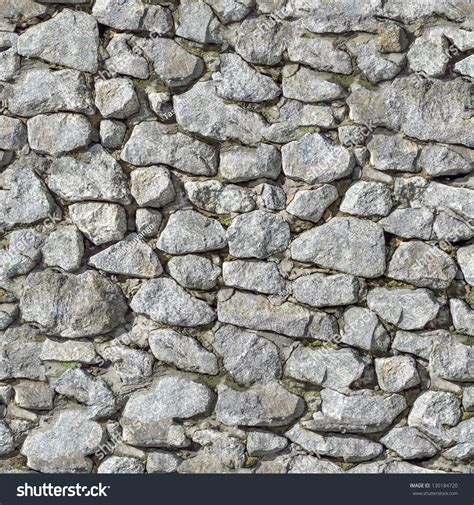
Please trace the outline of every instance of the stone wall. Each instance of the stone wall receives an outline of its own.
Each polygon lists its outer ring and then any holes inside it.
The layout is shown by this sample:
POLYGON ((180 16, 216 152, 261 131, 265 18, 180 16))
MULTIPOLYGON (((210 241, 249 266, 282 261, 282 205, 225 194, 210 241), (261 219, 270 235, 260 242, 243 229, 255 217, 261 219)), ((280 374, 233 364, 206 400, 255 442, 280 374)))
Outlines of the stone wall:
POLYGON ((332 473, 471 472, 474 453, 474 309, 474 180, 472 176, 474 39, 470 0, 207 0, 203 1, 117 0, 2 0, 0 7, 0 224, 3 234, 0 253, 0 472, 182 472, 332 473))

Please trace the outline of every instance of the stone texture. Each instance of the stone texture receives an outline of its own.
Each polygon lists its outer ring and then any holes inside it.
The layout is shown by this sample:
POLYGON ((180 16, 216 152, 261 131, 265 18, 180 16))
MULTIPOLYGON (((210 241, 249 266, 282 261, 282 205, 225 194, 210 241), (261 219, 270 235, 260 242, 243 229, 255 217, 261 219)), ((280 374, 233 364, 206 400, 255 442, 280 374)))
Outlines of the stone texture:
POLYGON ((292 293, 296 300, 302 303, 316 307, 335 306, 352 304, 357 302, 359 291, 359 283, 356 277, 346 274, 342 274, 328 275, 320 273, 316 273, 300 277, 292 282, 292 293))
POLYGON ((208 290, 214 288, 220 275, 221 270, 218 266, 213 264, 210 260, 204 257, 195 255, 186 255, 171 258, 167 265, 171 277, 184 287, 192 289, 201 289, 208 290))
POLYGON ((287 212, 301 219, 310 221, 315 223, 319 222, 327 208, 338 199, 338 193, 336 188, 331 185, 324 185, 319 188, 314 190, 302 190, 297 192, 294 198, 286 208, 287 212))
POLYGON ((112 118, 121 119, 129 117, 139 110, 140 106, 132 81, 124 78, 114 78, 107 80, 99 80, 95 86, 95 102, 99 111, 104 118, 112 118))
POLYGON ((374 312, 368 309, 360 307, 350 307, 344 311, 344 324, 342 334, 342 342, 362 349, 368 351, 383 352, 387 352, 390 342, 390 337, 374 312))
POLYGON ((378 382, 382 390, 394 393, 417 386, 420 381, 415 362, 413 358, 406 356, 396 356, 387 358, 379 358, 375 360, 375 366, 378 382))
POLYGON ((269 262, 236 260, 224 263, 222 272, 225 285, 266 294, 281 294, 285 292, 287 288, 287 282, 279 271, 276 263, 269 262))
POLYGON ((349 214, 366 217, 373 216, 385 216, 390 212, 392 205, 391 193, 388 187, 384 184, 376 182, 372 182, 358 181, 349 188, 342 201, 340 207, 341 211, 349 214))

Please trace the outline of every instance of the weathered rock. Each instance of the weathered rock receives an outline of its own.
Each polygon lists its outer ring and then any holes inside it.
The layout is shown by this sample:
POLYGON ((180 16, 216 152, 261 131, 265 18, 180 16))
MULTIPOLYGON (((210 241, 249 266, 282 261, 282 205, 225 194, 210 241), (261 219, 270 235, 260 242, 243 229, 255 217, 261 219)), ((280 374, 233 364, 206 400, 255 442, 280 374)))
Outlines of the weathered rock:
POLYGON ((410 283, 419 287, 426 287, 436 289, 444 289, 448 288, 455 276, 457 269, 455 264, 451 257, 439 249, 419 241, 403 242, 395 251, 388 265, 387 276, 394 279, 410 283))
POLYGON ((464 247, 459 248, 457 252, 457 261, 467 283, 474 286, 474 245, 469 245, 464 247))
POLYGON ((81 410, 69 410, 63 412, 50 422, 37 429, 30 432, 26 438, 21 450, 22 454, 27 457, 27 465, 34 470, 46 473, 65 473, 90 472, 93 465, 92 461, 88 456, 94 454, 104 440, 104 431, 101 425, 89 419, 87 413, 81 410))
POLYGON ((100 141, 103 146, 107 148, 112 149, 120 148, 122 144, 125 137, 127 128, 125 124, 119 121, 115 120, 104 120, 100 122, 100 141))
POLYGON ((434 177, 439 177, 453 175, 461 175, 469 173, 472 169, 472 159, 460 153, 445 146, 439 145, 430 145, 423 148, 417 162, 417 166, 423 168, 430 175, 434 177))
POLYGON ((302 190, 297 192, 294 198, 288 206, 286 210, 289 213, 301 219, 307 220, 316 223, 321 219, 326 209, 339 198, 337 190, 334 186, 326 184, 315 190, 302 190))
POLYGON ((399 392, 403 390, 411 388, 418 385, 420 380, 416 367, 416 362, 412 357, 406 356, 396 356, 385 358, 379 358, 375 360, 375 366, 378 382, 382 390, 389 392, 399 392))
POLYGON ((131 172, 131 192, 137 202, 140 206, 154 207, 158 208, 166 205, 174 200, 176 195, 169 170, 163 166, 151 166, 147 167, 137 168, 131 172))
POLYGON ((463 406, 466 411, 470 412, 474 411, 474 386, 466 386, 464 389, 462 402, 463 406))
POLYGON ((222 248, 226 246, 227 242, 225 235, 225 231, 221 225, 217 220, 205 217, 193 210, 178 210, 170 216, 165 228, 161 233, 156 245, 158 249, 162 250, 170 254, 184 254, 198 252, 203 252, 222 248))
POLYGON ((436 331, 431 331, 419 333, 403 331, 399 331, 398 330, 392 343, 392 349, 396 350, 403 353, 409 353, 427 360, 429 360, 432 349, 435 343, 440 342, 444 343, 451 342, 452 336, 446 330, 434 330, 436 331))
POLYGON ((474 310, 469 307, 464 301, 457 299, 450 299, 450 309, 453 322, 455 328, 458 332, 466 334, 474 337, 474 310))
POLYGON ((61 273, 49 269, 42 272, 31 273, 26 280, 23 293, 20 302, 20 309, 23 320, 36 323, 48 334, 70 338, 75 338, 98 335, 110 331, 124 321, 124 317, 127 307, 122 293, 119 287, 115 285, 95 271, 89 271, 76 275, 61 273))
POLYGON ((245 18, 252 8, 254 4, 254 0, 206 0, 206 3, 211 6, 213 10, 224 24, 239 21, 245 18))
POLYGON ((145 472, 145 467, 143 463, 139 460, 135 458, 128 457, 110 456, 101 463, 97 469, 97 474, 141 474, 145 472))
POLYGON ((383 352, 387 352, 390 342, 390 338, 385 329, 377 317, 375 313, 365 308, 359 307, 350 307, 344 311, 344 325, 342 333, 342 342, 368 351, 383 352))
POLYGON ((17 45, 18 35, 14 33, 0 32, 0 45, 2 46, 2 50, 0 53, 0 81, 7 81, 13 78, 20 67, 20 57, 17 53, 17 45))
POLYGON ((434 345, 430 358, 430 364, 433 371, 436 376, 444 378, 448 380, 474 382, 474 347, 470 345, 465 345, 461 343, 452 342, 448 343, 438 343, 434 345))
POLYGON ((388 448, 395 452, 404 459, 419 459, 432 457, 436 455, 438 451, 435 445, 416 428, 405 426, 407 427, 396 427, 389 431, 380 441, 388 448))
POLYGON ((237 260, 223 263, 223 277, 225 285, 257 292, 265 294, 281 294, 285 292, 287 288, 286 281, 279 271, 276 263, 270 262, 251 261, 237 260))
POLYGON ((245 386, 251 386, 254 384, 265 384, 280 378, 282 371, 282 367, 277 348, 275 344, 253 333, 231 326, 227 325, 220 328, 216 333, 213 345, 216 350, 223 358, 223 363, 225 368, 238 383, 245 386))
POLYGON ((417 238, 425 240, 429 240, 431 236, 433 223, 434 219, 434 215, 432 211, 423 207, 418 208, 404 208, 396 209, 386 217, 377 222, 387 232, 400 237, 407 238, 417 238))
POLYGON ((474 236, 474 230, 470 224, 463 218, 456 215, 451 211, 445 211, 441 210, 437 214, 434 221, 431 238, 433 240, 437 240, 451 242, 458 242, 468 240, 474 236))
POLYGON ((159 123, 151 121, 146 121, 135 126, 131 136, 121 153, 121 160, 134 165, 142 165, 165 164, 184 172, 196 175, 215 175, 217 171, 217 161, 215 148, 181 133, 172 133, 159 123))
POLYGON ((458 73, 469 77, 472 78, 474 77, 474 59, 472 55, 465 58, 459 62, 455 64, 453 70, 458 73))
POLYGON ((158 329, 150 332, 149 337, 149 343, 151 351, 157 360, 173 365, 180 369, 188 371, 213 375, 217 374, 219 370, 216 357, 204 348, 193 338, 168 329, 158 329))
POLYGON ((358 181, 349 187, 340 205, 340 211, 347 213, 365 217, 377 215, 385 216, 390 212, 392 205, 392 199, 389 187, 382 183, 374 182, 358 181))
POLYGON ((147 462, 146 467, 147 473, 172 473, 176 471, 181 463, 182 459, 174 453, 170 453, 162 451, 153 451, 147 453, 147 462))
POLYGON ((260 207, 266 208, 270 210, 283 210, 286 205, 286 194, 284 190, 278 186, 271 184, 264 183, 254 187, 254 190, 257 195, 257 205, 260 207))
POLYGON ((53 155, 58 155, 70 152, 89 145, 92 138, 92 126, 87 118, 79 114, 61 113, 47 115, 38 115, 29 119, 27 123, 28 131, 28 141, 32 149, 41 153, 53 155))
POLYGON ((106 344, 99 347, 98 351, 103 359, 111 362, 115 371, 121 382, 125 384, 139 384, 152 375, 153 369, 154 358, 150 353, 143 351, 123 346, 112 341, 111 344, 106 344))
POLYGON ((25 31, 18 39, 18 53, 23 56, 40 58, 50 63, 62 65, 81 71, 95 73, 98 68, 98 56, 99 34, 96 20, 90 15, 84 12, 65 9, 51 19, 38 24, 25 31), (58 44, 59 39, 62 43, 58 44))
POLYGON ((20 407, 31 410, 51 410, 53 407, 54 392, 48 383, 33 381, 26 381, 24 380, 19 382, 14 386, 15 394, 15 404, 20 407))
POLYGON ((73 204, 69 206, 69 212, 72 220, 82 233, 95 245, 101 245, 106 243, 123 239, 127 230, 127 218, 125 210, 122 206, 118 204, 97 202, 82 202, 73 204))
POLYGON ((132 81, 124 78, 115 78, 107 80, 100 80, 95 83, 95 102, 99 111, 104 118, 111 118, 124 119, 129 117, 138 111, 140 106, 132 81))
POLYGON ((216 180, 211 180, 207 181, 190 181, 185 183, 185 187, 186 193, 189 199, 196 207, 218 214, 225 214, 235 212, 248 212, 254 209, 256 205, 255 200, 255 195, 250 191, 235 185, 229 184, 224 184, 216 180))
POLYGON ((144 56, 133 50, 130 46, 132 43, 132 37, 125 33, 116 33, 111 39, 106 48, 109 58, 104 62, 109 72, 113 75, 117 73, 130 76, 139 79, 147 79, 149 76, 148 62, 144 56))
POLYGON ((54 160, 50 167, 48 184, 51 190, 67 201, 74 202, 85 200, 99 200, 127 204, 131 201, 126 177, 119 164, 99 145, 95 145, 88 150, 73 157, 61 157, 54 160))
POLYGON ((304 406, 304 401, 299 397, 289 392, 276 382, 271 382, 266 384, 253 386, 245 391, 237 391, 225 385, 218 386, 218 398, 216 406, 216 419, 224 424, 234 426, 242 425, 247 426, 285 426, 303 414, 304 406))
POLYGON ((80 267, 84 251, 84 244, 82 235, 75 226, 63 226, 53 231, 46 239, 45 243, 42 248, 43 260, 45 265, 52 267, 56 266, 68 271, 74 271, 80 267))
POLYGON ((203 325, 211 323, 216 317, 214 310, 205 302, 195 298, 190 295, 173 280, 164 278, 149 281, 141 287, 137 294, 134 296, 130 305, 133 311, 143 314, 157 322, 165 324, 188 327, 203 325))
POLYGON ((372 222, 352 217, 337 217, 332 219, 327 223, 307 231, 298 236, 291 244, 291 257, 297 261, 312 262, 324 267, 339 270, 354 275, 358 275, 370 278, 381 276, 385 270, 385 243, 382 228, 372 222))
POLYGON ((367 145, 370 153, 370 162, 376 169, 384 171, 393 171, 416 172, 420 171, 420 166, 416 162, 419 151, 418 145, 411 141, 405 139, 399 136, 393 135, 375 134, 367 145))
POLYGON ((179 25, 175 33, 180 37, 201 43, 217 43, 216 30, 219 26, 219 24, 213 13, 212 9, 206 3, 189 3, 185 4, 181 4, 178 9, 179 25))
POLYGON ((313 274, 302 276, 292 282, 292 292, 297 301, 316 307, 346 305, 356 303, 358 299, 359 289, 359 283, 356 277, 345 274, 328 275, 320 273, 313 273, 313 274))
POLYGON ((159 211, 152 209, 140 208, 136 210, 135 217, 136 230, 138 234, 142 237, 147 238, 155 238, 158 236, 163 217, 159 211))
POLYGON ((404 330, 421 329, 430 321, 436 317, 440 308, 441 304, 434 296, 432 292, 426 289, 397 289, 375 288, 370 290, 367 296, 367 303, 368 307, 379 315, 384 320, 404 330))
POLYGON ((407 57, 410 69, 414 72, 420 72, 423 76, 440 77, 445 73, 449 60, 449 55, 448 50, 449 44, 446 38, 437 35, 435 31, 427 31, 420 37, 416 39, 407 54, 407 57))
POLYGON ((255 431, 248 432, 246 448, 250 456, 258 457, 261 456, 267 456, 284 450, 288 444, 288 440, 284 437, 275 434, 270 432, 260 431, 255 431))
POLYGON ((301 456, 295 456, 291 461, 288 472, 290 474, 338 474, 343 472, 340 467, 333 463, 328 461, 322 460, 316 457, 299 455, 301 456))
POLYGON ((185 287, 192 289, 212 289, 216 285, 218 277, 220 276, 221 270, 218 266, 213 264, 210 260, 204 257, 195 255, 185 255, 187 256, 173 257, 168 261, 168 268, 171 276, 180 284, 185 287))
POLYGON ((0 420, 0 455, 7 455, 13 451, 15 447, 13 435, 8 425, 4 420, 0 420))
POLYGON ((97 356, 93 342, 73 341, 61 341, 61 342, 49 339, 46 339, 43 343, 41 348, 40 359, 44 361, 73 362, 78 362, 88 364, 93 364, 97 361, 97 356))
POLYGON ((238 216, 233 220, 227 231, 226 235, 229 247, 229 252, 232 256, 240 258, 265 258, 281 252, 287 248, 290 240, 290 231, 289 226, 283 218, 277 215, 260 210, 258 210, 238 216))
POLYGON ((294 75, 284 76, 282 85, 283 91, 283 95, 287 98, 298 100, 304 102, 329 102, 346 97, 346 91, 338 84, 326 79, 319 74, 305 67, 301 67, 294 75))
POLYGON ((0 149, 7 150, 19 150, 26 142, 27 138, 25 125, 20 120, 6 116, 0 115, 0 149))

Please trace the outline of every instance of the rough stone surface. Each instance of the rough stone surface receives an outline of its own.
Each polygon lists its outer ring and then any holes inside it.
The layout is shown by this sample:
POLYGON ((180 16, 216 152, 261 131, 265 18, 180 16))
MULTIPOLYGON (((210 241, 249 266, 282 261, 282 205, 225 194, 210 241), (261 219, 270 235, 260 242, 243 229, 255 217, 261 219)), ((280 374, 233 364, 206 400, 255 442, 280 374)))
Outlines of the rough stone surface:
POLYGON ((207 290, 211 289, 216 285, 218 277, 220 276, 221 270, 218 266, 213 264, 210 260, 204 257, 195 255, 186 255, 171 258, 167 265, 171 277, 184 287, 192 289, 202 289, 207 290))
POLYGON ((345 305, 356 303, 358 299, 359 289, 359 283, 356 277, 346 274, 327 275, 320 273, 316 273, 300 277, 292 282, 292 291, 293 295, 299 302, 318 307, 345 305))
POLYGON ((340 205, 340 210, 346 213, 365 217, 377 215, 384 216, 390 212, 392 206, 392 202, 390 190, 385 184, 374 182, 369 182, 359 181, 350 187, 340 205))
POLYGON ((314 190, 302 190, 297 192, 294 198, 286 208, 287 212, 301 219, 310 221, 316 223, 321 219, 326 209, 339 198, 336 188, 331 185, 324 185, 319 188, 314 190))

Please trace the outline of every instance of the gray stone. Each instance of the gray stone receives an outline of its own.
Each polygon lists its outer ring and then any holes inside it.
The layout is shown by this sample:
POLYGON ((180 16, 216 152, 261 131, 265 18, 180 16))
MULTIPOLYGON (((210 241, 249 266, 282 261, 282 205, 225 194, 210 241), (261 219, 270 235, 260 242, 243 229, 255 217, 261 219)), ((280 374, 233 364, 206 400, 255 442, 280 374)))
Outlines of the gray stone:
POLYGON ((204 67, 202 59, 188 52, 176 42, 172 39, 156 37, 148 39, 133 37, 133 42, 136 46, 141 48, 144 53, 152 63, 155 72, 165 85, 172 88, 186 86, 190 84, 202 74, 204 67))
POLYGON ((286 195, 285 191, 281 187, 271 184, 263 183, 253 188, 257 196, 257 205, 260 207, 266 208, 270 210, 281 210, 285 209, 286 203, 286 195))
POLYGON ((433 457, 439 452, 435 445, 416 428, 405 426, 407 427, 396 427, 389 431, 381 440, 384 445, 404 459, 420 459, 433 457))
POLYGON ((169 260, 168 267, 170 274, 178 283, 185 287, 192 289, 203 289, 207 290, 212 289, 216 285, 218 277, 220 276, 221 270, 217 265, 215 265, 207 258, 195 255, 185 255, 187 256, 174 257, 169 260))
POLYGON ((390 344, 390 338, 385 329, 377 317, 375 313, 365 308, 359 307, 350 307, 344 311, 344 326, 342 334, 342 342, 369 351, 382 352, 386 352, 390 344))
POLYGON ((43 361, 74 362, 78 362, 86 364, 94 364, 97 360, 97 356, 93 342, 73 341, 58 341, 47 339, 43 342, 41 349, 40 358, 43 361))
POLYGON ((54 389, 57 393, 73 399, 87 406, 89 415, 94 418, 105 418, 109 417, 116 411, 116 407, 113 393, 104 381, 104 380, 78 368, 70 368, 64 372, 54 384, 54 389))
POLYGON ((398 415, 406 409, 407 405, 404 397, 397 394, 385 395, 369 390, 361 390, 348 395, 328 389, 321 390, 322 408, 321 412, 316 412, 313 416, 313 421, 308 422, 308 426, 315 430, 324 431, 344 431, 357 433, 373 433, 385 430, 391 425, 398 415))
POLYGON ((236 104, 230 104, 216 94, 217 81, 206 81, 196 83, 190 90, 180 95, 175 95, 173 100, 177 124, 188 131, 202 136, 221 141, 231 140, 240 142, 244 144, 254 145, 262 139, 268 126, 260 114, 246 109, 236 104))
POLYGON ((453 70, 458 73, 469 77, 472 78, 474 77, 474 57, 471 55, 458 62, 454 65, 453 70))
POLYGON ((45 380, 45 367, 40 358, 40 354, 42 345, 42 335, 40 331, 35 328, 27 325, 8 328, 3 335, 0 344, 0 380, 21 378, 35 380, 45 380))
POLYGON ((176 195, 169 170, 163 166, 152 166, 148 167, 137 168, 131 172, 131 192, 138 204, 144 207, 154 207, 159 208, 164 206, 171 202, 175 199, 176 195))
POLYGON ((317 73, 305 67, 301 67, 298 71, 291 75, 283 77, 283 82, 282 87, 283 91, 283 95, 287 98, 298 100, 304 102, 329 102, 346 97, 346 91, 338 84, 326 79, 317 73))
POLYGON ((455 328, 458 332, 466 334, 474 337, 474 310, 470 308, 467 303, 461 300, 457 299, 451 299, 449 303, 450 303, 450 309, 453 322, 455 328))
POLYGON ((437 330, 433 331, 418 333, 403 331, 397 331, 394 339, 392 343, 392 349, 396 350, 403 353, 409 353, 427 360, 429 360, 434 343, 438 342, 449 343, 452 339, 451 335, 444 330, 437 330))
POLYGON ((178 210, 170 216, 165 228, 161 233, 156 245, 157 248, 171 254, 183 254, 199 252, 204 252, 222 248, 226 246, 227 242, 225 235, 225 230, 217 220, 206 217, 193 210, 178 210))
POLYGON ((0 455, 3 456, 7 455, 12 452, 13 452, 15 447, 13 435, 8 425, 4 420, 0 420, 0 455))
POLYGON ((21 116, 30 117, 40 114, 63 111, 92 114, 95 109, 90 90, 87 85, 83 74, 77 71, 68 69, 60 70, 52 70, 45 68, 32 68, 25 71, 19 78, 13 87, 8 100, 8 108, 11 113, 21 116))
POLYGON ((53 267, 59 267, 67 271, 73 271, 79 268, 81 264, 84 251, 84 243, 82 235, 73 224, 72 226, 62 226, 53 231, 46 239, 42 249, 43 261, 46 266, 53 267))
POLYGON ((407 53, 407 57, 410 69, 414 72, 418 72, 425 76, 436 77, 440 77, 445 73, 450 57, 448 50, 449 44, 447 39, 439 35, 434 31, 429 30, 415 40, 407 53))
POLYGON ((434 213, 430 210, 421 206, 420 208, 400 208, 393 211, 386 217, 377 222, 387 232, 399 237, 408 238, 417 238, 425 240, 430 240, 434 218, 434 213))
POLYGON ((15 404, 20 407, 31 410, 51 410, 53 407, 54 392, 51 388, 49 384, 35 381, 26 381, 24 380, 19 382, 14 386, 15 396, 15 404))
POLYGON ((0 30, 0 45, 3 49, 0 53, 0 81, 8 81, 12 79, 20 67, 20 57, 17 53, 17 45, 18 35, 14 33, 2 32, 0 30))
POLYGON ((23 56, 30 57, 37 57, 53 64, 63 65, 78 70, 93 73, 97 72, 98 66, 98 56, 99 34, 96 20, 90 15, 84 12, 65 9, 54 17, 28 29, 18 38, 18 53, 23 56))
POLYGON ((31 148, 40 153, 52 155, 58 155, 70 152, 89 145, 92 138, 92 127, 88 119, 84 116, 78 114, 62 113, 47 115, 39 115, 29 119, 27 122, 28 132, 28 141, 31 148))
POLYGON ((295 456, 292 460, 288 472, 290 474, 337 474, 344 473, 338 465, 315 457, 299 455, 301 456, 295 456))
POLYGON ((50 167, 48 184, 50 189, 69 202, 75 202, 85 200, 99 200, 127 204, 131 201, 126 176, 119 165, 112 156, 105 151, 99 144, 92 146, 88 151, 79 154, 74 157, 61 157, 54 160, 50 167))
POLYGON ((56 206, 51 196, 43 182, 36 174, 33 169, 28 168, 21 160, 14 163, 10 166, 0 173, 0 208, 0 228, 10 228, 16 225, 29 224, 44 220, 50 216, 55 210, 56 206))
POLYGON ((419 150, 418 144, 395 135, 375 134, 367 145, 370 153, 370 162, 376 169, 384 171, 393 171, 416 172, 420 171, 420 166, 416 162, 419 150))
POLYGON ((271 262, 267 262, 235 260, 230 262, 223 262, 223 277, 225 285, 239 288, 266 294, 281 294, 285 292, 287 288, 286 281, 279 271, 276 263, 271 262))
POLYGON ((180 37, 200 43, 217 43, 215 32, 219 24, 216 19, 211 8, 205 3, 190 2, 186 4, 181 4, 178 8, 179 25, 176 30, 176 35, 180 37))
POLYGON ((250 191, 233 184, 224 184, 216 180, 209 180, 207 181, 190 181, 185 183, 185 187, 186 193, 190 201, 197 207, 216 214, 225 214, 235 212, 248 212, 254 209, 256 205, 255 200, 255 195, 250 191))
POLYGON ((392 289, 380 288, 375 288, 370 290, 367 296, 367 303, 368 307, 379 315, 384 320, 404 330, 421 329, 430 321, 436 318, 441 306, 440 302, 436 299, 432 292, 426 289, 414 289, 416 290, 397 288, 392 289))
POLYGON ((2 303, 0 306, 0 330, 4 330, 11 325, 18 315, 18 304, 2 303))
POLYGON ((336 321, 332 316, 323 312, 311 311, 303 307, 289 302, 285 302, 279 305, 274 304, 265 296, 236 291, 231 296, 220 291, 218 301, 218 321, 256 330, 270 331, 298 338, 314 338, 322 340, 328 340, 338 333, 336 321))
POLYGON ((141 0, 128 0, 124 2, 120 0, 97 0, 94 4, 92 11, 93 16, 102 24, 120 30, 150 31, 154 33, 162 34, 167 33, 173 29, 173 21, 169 10, 159 5, 150 4, 141 0))
POLYGON ((162 451, 153 451, 147 453, 147 462, 146 467, 147 473, 172 473, 176 471, 183 460, 177 455, 173 453, 169 453, 162 451))
POLYGON ((426 287, 436 289, 444 289, 448 288, 455 276, 457 269, 455 264, 449 255, 437 248, 424 243, 420 241, 411 241, 400 244, 393 254, 388 266, 387 276, 394 279, 412 284, 419 287, 426 287))
POLYGON ((209 388, 204 385, 180 376, 168 376, 160 379, 150 388, 144 391, 133 393, 125 406, 120 422, 123 429, 123 437, 125 442, 135 445, 150 447, 183 447, 189 444, 186 438, 183 427, 173 421, 177 419, 186 419, 209 414, 212 409, 215 396, 209 388))
POLYGON ((206 2, 213 10, 217 15, 222 23, 226 24, 229 23, 243 20, 254 6, 254 0, 206 0, 206 2))
POLYGON ((354 160, 352 154, 345 147, 335 144, 327 137, 318 133, 306 134, 300 141, 291 142, 283 146, 282 153, 283 171, 287 177, 297 180, 301 180, 309 184, 326 183, 345 177, 351 174, 354 166, 354 160))
POLYGON ((474 245, 470 245, 459 248, 457 252, 457 261, 462 272, 465 280, 469 285, 474 285, 474 245))
POLYGON ((101 425, 89 419, 87 413, 82 410, 68 410, 61 413, 56 417, 39 428, 29 432, 20 452, 27 457, 27 464, 31 469, 46 473, 69 473, 88 472, 92 470, 93 462, 88 456, 94 454, 104 440, 104 431, 101 425))
POLYGON ((474 382, 474 348, 473 346, 455 342, 447 343, 436 343, 433 348, 430 358, 430 363, 432 370, 436 376, 449 380, 474 382))
POLYGON ((0 149, 7 150, 19 150, 26 142, 27 138, 26 127, 20 120, 6 116, 0 114, 0 149))
POLYGON ((76 338, 91 336, 107 333, 123 322, 127 307, 121 289, 95 271, 87 271, 78 275, 60 273, 49 269, 44 271, 30 274, 26 280, 23 293, 20 302, 20 309, 23 320, 36 323, 49 335, 76 338))
POLYGON ((341 211, 347 213, 365 217, 372 216, 384 216, 388 214, 392 207, 392 201, 391 192, 388 186, 382 183, 376 182, 357 181, 351 186, 350 186, 345 194, 340 206, 341 211))
POLYGON ((289 213, 301 219, 307 220, 316 223, 321 219, 326 209, 338 199, 338 193, 336 188, 331 185, 324 185, 319 188, 312 190, 301 190, 296 193, 294 198, 288 206, 286 210, 289 213))
POLYGON ((204 348, 192 337, 184 335, 169 329, 158 329, 149 332, 149 341, 150 349, 157 360, 176 366, 176 368, 192 372, 215 375, 219 372, 217 360, 215 356, 204 348))
POLYGON ((104 120, 100 122, 100 142, 105 148, 112 149, 120 148, 122 144, 125 137, 127 128, 125 124, 119 121, 113 120, 104 120))
POLYGON ((236 182, 240 182, 262 178, 277 179, 281 171, 281 156, 279 151, 273 146, 266 144, 259 144, 258 148, 235 146, 221 151, 220 158, 219 172, 225 181, 236 182))
POLYGON ((293 427, 285 434, 291 441, 300 446, 306 451, 319 457, 326 456, 340 458, 349 463, 369 460, 378 456, 383 452, 383 448, 381 444, 359 436, 329 434, 331 435, 321 435, 305 429, 299 423, 293 427))
POLYGON ((469 412, 470 412, 474 411, 474 386, 465 386, 464 390, 463 395, 462 403, 465 410, 469 412))
POLYGON ((100 270, 119 275, 124 275, 132 277, 147 278, 151 278, 159 276, 163 271, 161 264, 157 256, 149 245, 141 239, 138 235, 133 233, 129 235, 125 239, 90 257, 88 264, 100 270))
POLYGON ((216 317, 214 310, 205 302, 195 298, 190 295, 173 280, 164 278, 149 281, 141 287, 136 295, 134 296, 130 305, 133 311, 145 315, 155 321, 164 324, 188 327, 203 325, 211 323, 216 317))
POLYGON ((385 270, 385 243, 382 228, 373 222, 352 217, 337 217, 332 219, 327 223, 303 233, 294 239, 291 245, 291 257, 297 261, 312 262, 326 268, 330 268, 354 275, 370 278, 382 276, 385 270))
POLYGON ((38 262, 41 256, 40 250, 43 246, 45 238, 42 234, 37 233, 34 229, 20 229, 12 232, 9 237, 10 242, 8 250, 0 250, 0 278, 5 279, 11 278, 29 273, 35 266, 38 262))
POLYGON ((270 432, 258 431, 257 430, 248 432, 246 448, 249 455, 255 457, 272 455, 285 449, 288 444, 288 440, 284 437, 275 434, 270 432))
POLYGON ((129 117, 138 111, 140 106, 132 80, 124 78, 113 78, 108 80, 101 79, 96 82, 95 87, 95 103, 103 118, 111 118, 124 119, 129 117))
POLYGON ((129 457, 110 456, 101 463, 100 464, 97 469, 97 474, 140 474, 144 473, 145 469, 145 465, 139 460, 135 458, 129 457))
POLYGON ((304 404, 303 399, 289 392, 275 381, 262 385, 255 385, 245 391, 237 391, 225 385, 218 385, 218 398, 216 406, 216 419, 223 424, 234 426, 242 425, 247 426, 265 426, 274 427, 287 425, 303 414, 304 404))
POLYGON ((221 78, 218 82, 216 89, 217 94, 224 99, 248 102, 261 102, 275 99, 282 93, 279 87, 270 77, 256 71, 239 56, 235 54, 222 54, 220 57, 220 64, 221 78))
POLYGON ((357 278, 351 275, 343 274, 328 275, 320 273, 313 273, 313 274, 301 276, 292 282, 292 291, 293 295, 298 302, 317 307, 345 305, 356 303, 358 299, 359 291, 359 283, 357 278))
POLYGON ((406 356, 394 356, 392 357, 375 359, 375 368, 379 385, 383 391, 390 392, 399 392, 416 386, 421 382, 417 370, 415 361, 412 357, 406 356))
POLYGON ((101 245, 106 243, 123 239, 127 230, 127 218, 125 209, 119 204, 96 202, 83 202, 73 204, 69 206, 69 213, 72 220, 82 233, 95 245, 101 245))
POLYGON ((471 158, 460 153, 445 146, 439 145, 429 145, 422 148, 421 153, 417 161, 417 166, 423 168, 430 175, 434 177, 440 177, 454 175, 459 175, 468 174, 473 168, 473 163, 471 158))
POLYGON ((126 162, 135 165, 165 164, 184 172, 196 175, 204 175, 211 176, 217 174, 217 159, 215 149, 209 145, 181 133, 172 133, 158 122, 146 121, 135 126, 131 136, 121 153, 121 159, 126 162))
POLYGON ((139 79, 148 79, 149 73, 148 63, 145 57, 133 49, 132 44, 132 37, 126 33, 116 33, 111 39, 106 48, 109 58, 106 59, 105 64, 108 71, 115 75, 115 73, 126 75, 139 79))
POLYGON ((258 210, 235 217, 228 229, 226 234, 229 247, 229 252, 232 256, 240 258, 265 258, 281 252, 287 248, 290 240, 290 229, 288 224, 281 216, 260 210, 258 210))
POLYGON ((251 332, 242 330, 236 327, 225 325, 216 332, 213 345, 216 350, 223 358, 223 363, 225 368, 237 383, 246 386, 251 386, 255 384, 265 384, 273 381, 281 377, 282 367, 277 347, 274 343, 251 332))
POLYGON ((440 210, 437 214, 434 221, 431 239, 434 240, 438 240, 450 242, 456 242, 468 240, 474 236, 474 228, 462 218, 457 216, 451 211, 444 211, 440 210))
POLYGON ((152 375, 153 369, 154 358, 150 353, 143 351, 119 345, 118 346, 113 340, 111 344, 107 344, 99 348, 100 355, 106 360, 111 362, 118 377, 122 383, 129 385, 143 384, 143 381, 152 375))
POLYGON ((322 347, 314 349, 304 346, 299 346, 292 353, 290 357, 286 362, 284 370, 284 375, 296 380, 330 388, 335 389, 343 390, 350 387, 354 382, 361 378, 365 370, 365 366, 359 354, 354 349, 334 349, 322 347))
POLYGON ((140 208, 136 210, 135 218, 136 230, 139 235, 145 238, 155 238, 158 236, 160 228, 163 218, 162 214, 158 211, 153 209, 148 209, 140 208))

